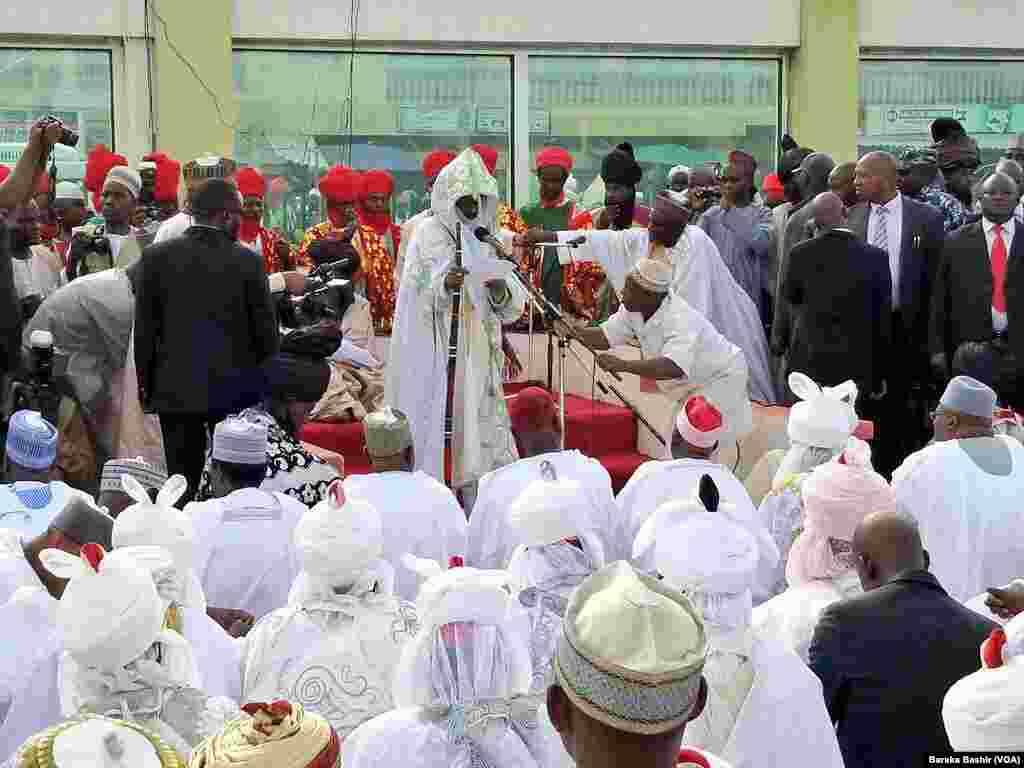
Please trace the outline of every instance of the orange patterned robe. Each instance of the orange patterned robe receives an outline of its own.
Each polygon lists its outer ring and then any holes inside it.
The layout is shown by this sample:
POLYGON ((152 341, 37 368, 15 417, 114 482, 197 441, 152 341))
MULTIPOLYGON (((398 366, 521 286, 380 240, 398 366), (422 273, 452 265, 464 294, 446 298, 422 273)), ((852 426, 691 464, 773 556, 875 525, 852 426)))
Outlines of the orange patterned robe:
MULTIPOLYGON (((381 237, 369 226, 360 224, 352 242, 361 258, 361 270, 356 276, 357 284, 365 279, 366 294, 377 333, 391 334, 396 301, 396 292, 394 270, 394 259, 381 237)), ((308 250, 311 244, 318 240, 340 235, 344 228, 336 228, 330 221, 325 221, 308 230, 298 250, 298 259, 308 261, 308 250)))
POLYGON ((258 242, 264 261, 265 271, 267 275, 298 269, 304 270, 312 266, 308 255, 299 255, 294 247, 279 233, 274 230, 261 227, 258 234, 258 239, 251 242, 240 242, 244 245, 255 250, 258 242), (286 243, 289 248, 289 255, 288 262, 284 263, 277 253, 277 247, 279 243, 286 243))

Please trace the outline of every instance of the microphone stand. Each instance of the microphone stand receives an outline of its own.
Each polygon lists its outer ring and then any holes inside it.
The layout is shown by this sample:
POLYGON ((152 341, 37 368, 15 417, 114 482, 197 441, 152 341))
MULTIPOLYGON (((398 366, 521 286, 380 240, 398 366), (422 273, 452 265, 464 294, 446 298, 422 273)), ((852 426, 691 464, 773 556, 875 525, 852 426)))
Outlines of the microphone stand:
MULTIPOLYGON (((459 328, 461 320, 461 295, 462 291, 461 287, 451 294, 451 315, 448 351, 447 382, 444 428, 444 443, 448 456, 448 460, 443 467, 446 483, 453 492, 454 466, 455 457, 453 449, 454 395, 456 376, 459 328)), ((462 224, 458 220, 456 223, 454 265, 456 269, 462 269, 462 224)))
MULTIPOLYGON (((545 307, 556 319, 561 321, 570 332, 570 336, 565 337, 559 336, 559 347, 563 362, 560 367, 560 388, 562 396, 560 405, 564 431, 564 351, 570 352, 584 369, 588 368, 585 362, 571 345, 571 341, 577 341, 596 358, 597 352, 592 348, 568 326, 560 309, 552 304, 542 292, 533 286, 531 281, 524 275, 516 261, 489 232, 486 239, 477 235, 478 239, 492 246, 500 259, 510 262, 513 266, 513 274, 531 297, 534 303, 542 312, 545 307)), ((663 436, 622 393, 614 384, 602 382, 599 378, 595 378, 595 383, 603 394, 614 394, 633 414, 641 425, 647 428, 663 447, 667 446, 663 436)), ((601 370, 619 382, 623 381, 617 372, 601 370)), ((564 247, 577 247, 567 243, 564 247)), ((551 360, 549 356, 549 371, 551 367, 551 360)), ((549 348, 552 343, 549 334, 549 348)), ((549 373, 549 391, 551 386, 549 373)))

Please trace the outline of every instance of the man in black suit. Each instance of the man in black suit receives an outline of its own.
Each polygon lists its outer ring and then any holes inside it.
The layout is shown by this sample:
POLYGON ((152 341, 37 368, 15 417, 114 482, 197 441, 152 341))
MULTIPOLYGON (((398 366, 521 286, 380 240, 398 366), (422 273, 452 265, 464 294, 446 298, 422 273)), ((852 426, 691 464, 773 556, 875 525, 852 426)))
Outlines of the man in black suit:
POLYGON ((988 342, 996 338, 1005 339, 1007 335, 1007 272, 1010 263, 1024 258, 1024 238, 1016 232, 1017 222, 1013 214, 1019 197, 1016 184, 1008 175, 996 173, 989 176, 981 186, 982 219, 951 233, 945 244, 936 278, 932 301, 930 350, 934 370, 942 386, 949 380, 954 353, 961 343, 969 341, 988 342))
POLYGON ((145 411, 159 413, 169 474, 183 473, 189 484, 185 501, 195 492, 205 462, 208 430, 227 415, 258 403, 262 395, 261 363, 278 349, 277 323, 261 256, 239 244, 236 239, 241 219, 242 198, 231 182, 212 178, 194 192, 190 202, 195 223, 181 236, 145 249, 135 295, 135 354, 141 400, 145 411))
POLYGON ((995 625, 949 596, 928 569, 928 559, 914 518, 898 512, 879 512, 868 515, 856 529, 851 549, 864 594, 828 606, 818 622, 809 651, 809 665, 822 681, 826 705, 837 728, 837 735, 846 768, 885 768, 921 765, 924 754, 951 750, 941 716, 942 698, 955 681, 979 669, 979 648, 995 625))
MULTIPOLYGON (((846 211, 840 198, 830 191, 817 195, 809 209, 817 228, 817 236, 796 245, 789 256, 787 273, 783 277, 781 294, 790 307, 794 318, 792 334, 787 353, 787 373, 802 372, 823 385, 834 386, 853 378, 864 398, 883 391, 884 358, 890 339, 891 307, 891 282, 887 253, 861 242, 847 226, 846 211)), ((787 401, 793 401, 796 396, 787 391, 787 401)))
POLYGON ((850 211, 849 226, 858 238, 888 253, 892 289, 892 341, 882 375, 886 383, 886 393, 865 415, 875 421, 874 463, 879 472, 888 475, 911 453, 922 447, 928 439, 927 417, 934 395, 928 350, 930 307, 934 275, 940 259, 944 238, 942 214, 932 206, 909 199, 898 192, 897 162, 891 154, 873 151, 858 162, 855 174, 855 187, 863 202, 850 211))

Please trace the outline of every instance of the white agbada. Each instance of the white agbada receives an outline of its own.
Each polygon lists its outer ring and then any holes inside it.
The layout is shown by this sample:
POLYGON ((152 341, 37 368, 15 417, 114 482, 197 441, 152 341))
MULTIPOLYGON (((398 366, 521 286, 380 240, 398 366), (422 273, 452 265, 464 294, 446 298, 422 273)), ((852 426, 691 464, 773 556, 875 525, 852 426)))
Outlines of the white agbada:
POLYGON ((522 314, 527 298, 526 290, 512 278, 504 280, 508 289, 501 303, 494 303, 481 278, 495 264, 493 250, 476 239, 474 229, 483 226, 495 232, 497 186, 475 151, 467 149, 438 175, 432 194, 433 215, 421 223, 415 232, 407 254, 404 278, 399 289, 389 362, 385 377, 385 403, 406 413, 414 436, 417 467, 439 480, 444 480, 444 423, 447 389, 448 342, 451 324, 451 296, 443 285, 454 258, 457 224, 461 224, 462 264, 469 271, 462 290, 461 313, 455 380, 452 459, 454 488, 469 484, 495 468, 516 460, 517 454, 503 393, 502 323, 514 321, 522 314), (480 205, 477 218, 469 221, 455 206, 456 201, 465 196, 477 197, 480 205))
MULTIPOLYGON (((669 461, 649 461, 639 467, 616 498, 619 513, 614 541, 634 542, 645 523, 654 516, 659 507, 668 502, 684 500, 695 493, 702 476, 707 475, 713 480, 733 518, 750 532, 759 543, 759 561, 752 588, 755 606, 770 597, 779 558, 779 552, 768 532, 761 523, 749 495, 743 485, 728 468, 708 460, 687 458, 669 461)), ((646 558, 635 558, 631 543, 624 556, 640 569, 649 570, 653 564, 646 558)))
POLYGON ((359 499, 344 499, 340 484, 334 484, 329 498, 306 513, 295 530, 295 544, 303 568, 292 590, 288 605, 265 616, 245 638, 242 671, 243 700, 252 702, 290 699, 328 719, 342 740, 360 724, 393 708, 391 687, 402 647, 417 630, 415 609, 392 595, 393 570, 379 556, 382 550, 382 521, 374 508, 359 499))
POLYGON ((30 259, 10 258, 16 297, 22 299, 34 295, 42 299, 49 295, 67 282, 62 270, 63 266, 61 257, 51 249, 43 245, 30 246, 30 259))
POLYGON ((521 608, 507 590, 507 574, 461 567, 441 573, 435 562, 433 575, 424 585, 416 607, 424 622, 413 641, 404 649, 394 685, 396 709, 368 722, 351 734, 342 745, 341 764, 348 768, 388 768, 400 765, 409 768, 551 768, 555 732, 539 727, 542 698, 528 695, 530 663, 527 647, 528 624, 521 608))
POLYGON ((692 513, 658 531, 654 562, 668 583, 684 591, 702 611, 709 652, 702 672, 708 684, 708 699, 702 714, 686 725, 685 743, 706 749, 743 768, 807 765, 817 768, 844 768, 834 729, 824 703, 821 682, 801 660, 778 642, 751 629, 751 591, 759 555, 757 542, 749 532, 722 513, 715 496, 692 500, 692 513))
MULTIPOLYGON (((628 311, 624 305, 600 326, 612 348, 638 341, 645 359, 667 357, 684 372, 685 378, 657 381, 658 389, 678 406, 692 395, 701 394, 711 401, 722 414, 724 429, 720 444, 726 445, 741 438, 750 432, 753 426, 753 417, 747 389, 748 372, 743 351, 723 337, 706 318, 679 296, 670 292, 655 313, 645 322, 641 314, 628 311)), ((676 415, 674 411, 664 435, 667 454, 676 415)))
POLYGON ((398 253, 395 262, 394 277, 396 286, 400 286, 403 275, 410 243, 417 229, 421 223, 432 215, 432 210, 429 208, 412 216, 401 225, 401 235, 398 253))
POLYGON ((964 602, 991 586, 1005 584, 1021 574, 1021 565, 1024 560, 1024 517, 1020 513, 1020 504, 1024 494, 1024 446, 1012 438, 997 436, 935 443, 910 456, 893 475, 893 487, 900 502, 918 521, 924 546, 931 558, 930 570, 953 598, 964 602), (968 455, 965 446, 970 450, 992 453, 1006 449, 1011 463, 1008 474, 1001 476, 987 472, 968 455))
MULTIPOLYGON (((30 482, 18 482, 0 485, 0 529, 16 531, 27 541, 46 532, 53 518, 62 511, 69 500, 76 495, 87 500, 91 505, 95 505, 93 496, 73 488, 61 481, 52 481, 48 483, 30 482)), ((2 587, 0 587, 0 602, 3 601, 2 587)))
POLYGON ((42 587, 42 583, 25 555, 24 546, 25 540, 19 531, 9 529, 0 528, 0 606, 12 598, 15 592, 22 587, 42 587))
POLYGON ((411 602, 415 600, 419 586, 419 578, 401 565, 401 556, 407 553, 446 564, 452 556, 465 557, 467 526, 465 514, 452 492, 445 486, 422 471, 410 472, 392 471, 348 476, 344 482, 346 496, 365 500, 381 513, 386 533, 383 542, 383 557, 395 571, 394 593, 399 599, 411 602))
POLYGON ((673 267, 672 290, 709 321, 719 333, 743 351, 749 372, 748 389, 751 399, 773 404, 777 399, 769 365, 767 342, 757 308, 747 293, 737 282, 723 261, 713 240, 699 227, 687 226, 676 245, 668 249, 650 242, 648 229, 568 231, 557 234, 561 243, 584 236, 587 242, 573 251, 560 251, 560 257, 567 260, 599 262, 605 270, 615 290, 621 295, 626 277, 639 261, 653 251, 663 250, 673 267))
MULTIPOLYGON (((523 459, 485 475, 480 481, 477 498, 470 518, 466 551, 466 563, 478 568, 499 569, 507 567, 516 547, 525 543, 509 524, 507 513, 509 504, 535 482, 553 471, 556 478, 576 482, 587 495, 594 531, 611 549, 615 531, 614 526, 618 515, 609 474, 600 462, 575 450, 546 453, 523 459)), ((606 552, 606 558, 617 559, 618 553, 606 552)))
POLYGON ((185 510, 191 517, 196 532, 195 569, 210 606, 243 610, 259 618, 285 605, 292 584, 300 571, 292 540, 295 528, 307 508, 290 496, 257 489, 242 489, 222 498, 190 503, 185 510))

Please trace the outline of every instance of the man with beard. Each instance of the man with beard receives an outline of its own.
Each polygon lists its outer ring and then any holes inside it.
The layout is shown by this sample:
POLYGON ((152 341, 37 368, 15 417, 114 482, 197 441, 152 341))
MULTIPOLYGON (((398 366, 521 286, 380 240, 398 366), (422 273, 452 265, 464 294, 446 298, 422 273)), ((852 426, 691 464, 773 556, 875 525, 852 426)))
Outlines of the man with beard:
POLYGON ((295 258, 290 245, 279 232, 265 228, 262 223, 267 185, 265 177, 256 168, 244 167, 237 172, 235 179, 243 199, 242 220, 239 232, 239 242, 262 256, 265 271, 268 275, 292 270, 295 265, 295 258))
MULTIPOLYGON (((636 203, 636 189, 644 173, 636 161, 632 145, 625 142, 616 146, 602 161, 601 178, 605 186, 605 207, 592 211, 582 212, 572 220, 570 229, 603 229, 624 230, 632 227, 647 228, 650 218, 650 208, 636 203)), ((601 266, 590 264, 575 264, 565 271, 565 292, 579 316, 591 321, 600 321, 611 315, 619 304, 601 266)))
POLYGON ((136 211, 138 199, 142 188, 141 177, 125 165, 118 165, 109 169, 102 181, 101 202, 102 224, 88 224, 75 234, 68 252, 66 272, 69 282, 81 276, 111 268, 115 266, 126 267, 138 259, 141 253, 141 248, 136 237, 137 233, 131 223, 136 211))
POLYGON ((182 237, 147 249, 135 291, 135 358, 142 408, 159 414, 169 474, 184 474, 193 493, 199 482, 206 454, 208 430, 229 414, 260 401, 259 367, 278 347, 277 323, 261 258, 236 241, 241 220, 242 200, 233 183, 213 178, 196 190, 190 203, 195 222, 182 237))

